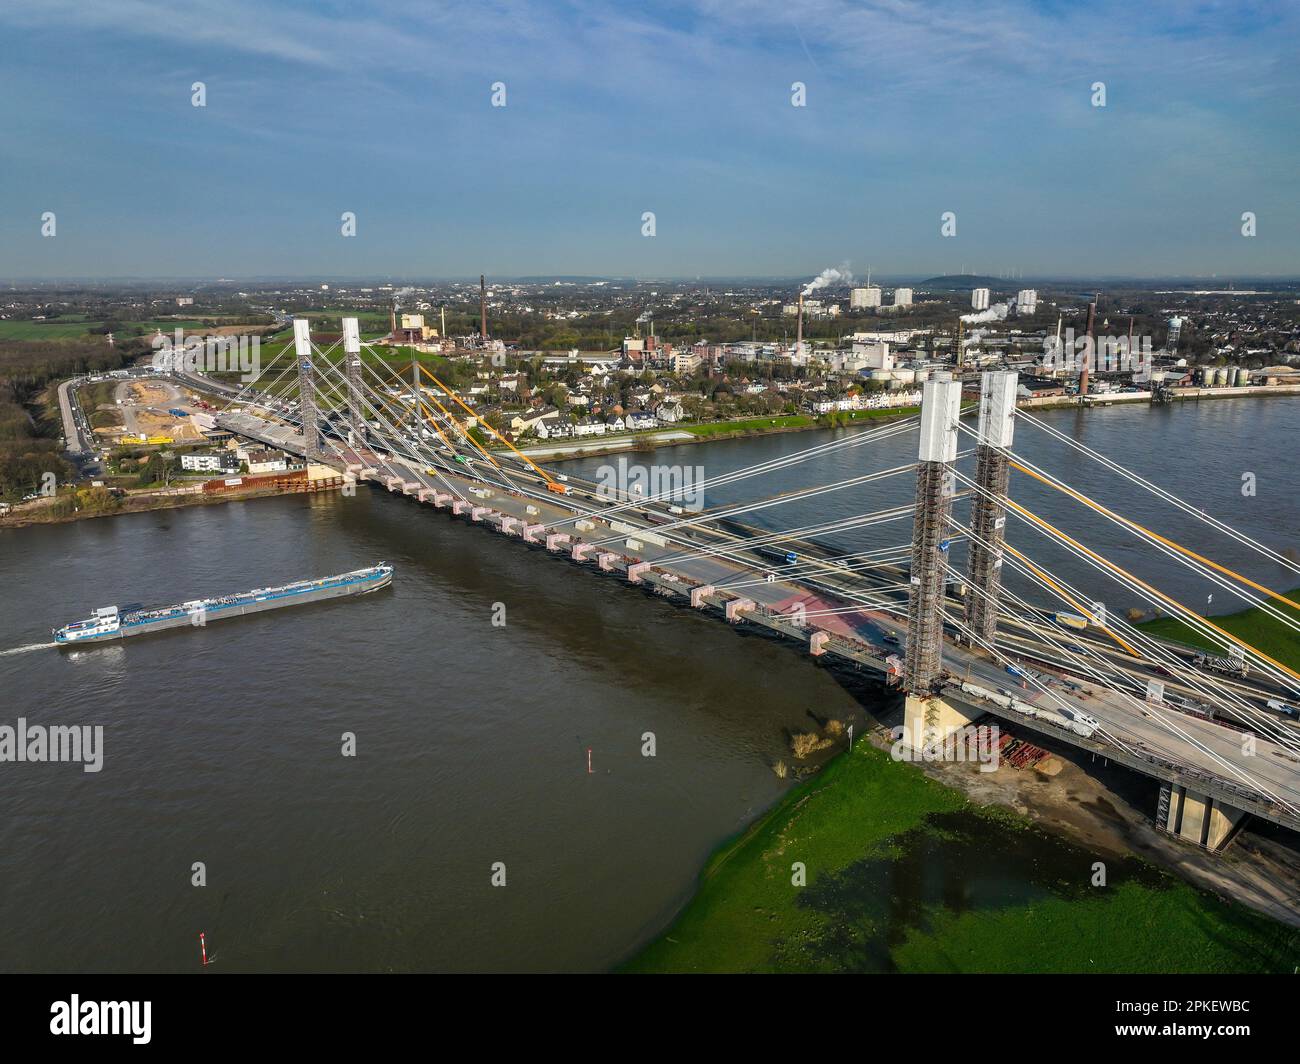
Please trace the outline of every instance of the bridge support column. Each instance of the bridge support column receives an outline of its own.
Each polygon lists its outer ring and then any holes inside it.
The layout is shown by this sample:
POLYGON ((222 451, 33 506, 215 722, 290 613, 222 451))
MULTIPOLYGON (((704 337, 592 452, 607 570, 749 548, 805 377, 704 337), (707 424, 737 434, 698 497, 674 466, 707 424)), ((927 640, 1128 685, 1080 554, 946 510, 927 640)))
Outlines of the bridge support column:
POLYGON ((969 586, 966 603, 967 624, 979 638, 991 645, 996 637, 1004 535, 1006 518, 1003 500, 1007 495, 1009 480, 1009 450, 1013 438, 1016 392, 1018 373, 999 371, 982 373, 976 477, 977 490, 972 500, 970 522, 971 533, 968 561, 969 586))
POLYGON ((491 508, 484 506, 478 506, 470 508, 470 516, 472 521, 481 522, 486 515, 491 512, 491 508))
POLYGON ((541 533, 545 531, 545 524, 525 524, 521 530, 521 536, 526 542, 533 543, 538 543, 537 537, 541 533))
POLYGON ((955 705, 936 695, 925 696, 909 693, 905 697, 903 726, 905 730, 903 738, 904 744, 914 750, 919 750, 942 743, 952 732, 969 724, 982 714, 955 705))
POLYGON ((597 563, 601 571, 613 571, 613 562, 616 557, 613 553, 603 552, 597 555, 597 563))
POLYGON ((471 504, 464 500, 458 499, 452 502, 452 511, 454 515, 460 515, 472 510, 471 504))
POLYGON ((1225 804, 1219 799, 1200 794, 1181 785, 1165 783, 1162 789, 1158 815, 1164 819, 1159 825, 1176 837, 1214 852, 1223 848, 1246 813, 1225 804))
POLYGON ((433 500, 436 496, 436 492, 430 488, 420 488, 417 493, 418 502, 424 503, 433 500))
POLYGON ((453 499, 452 495, 435 490, 433 493, 433 502, 436 508, 444 508, 448 506, 452 503, 453 499))
POLYGON ((742 614, 746 611, 754 609, 755 605, 754 601, 746 598, 738 598, 727 601, 724 606, 725 617, 728 622, 734 624, 738 623, 743 619, 742 614))
POLYGON ((629 566, 625 572, 630 583, 642 583, 642 574, 650 568, 650 562, 638 562, 629 566))
POLYGON ((705 584, 691 589, 690 594, 690 605, 695 608, 703 608, 708 604, 704 602, 705 596, 712 594, 715 589, 713 585, 705 584))
POLYGON ((323 456, 320 440, 316 402, 316 383, 309 323, 306 319, 296 318, 294 322, 294 337, 299 393, 299 409, 303 435, 305 456, 311 460, 321 460, 323 456))
POLYGON ((396 491, 401 484, 400 478, 393 476, 386 476, 383 480, 388 491, 396 491))
POLYGON ((829 633, 822 631, 815 631, 810 635, 809 646, 809 653, 813 656, 821 656, 825 654, 824 644, 829 640, 829 633))
POLYGON ((586 555, 591 551, 596 549, 594 545, 585 543, 578 543, 573 546, 571 550, 571 556, 572 560, 579 562, 586 560, 586 555))
POLYGON ((361 349, 358 318, 342 318, 349 420, 353 448, 365 447, 368 439, 368 431, 362 403, 363 389, 361 378, 361 349))
POLYGON ((943 629, 941 613, 946 583, 945 568, 950 510, 955 481, 951 466, 956 458, 961 384, 949 376, 929 380, 923 385, 918 475, 915 500, 907 640, 904 679, 907 692, 923 697, 931 694, 940 676, 943 629))
POLYGON ((502 533, 509 534, 514 530, 515 526, 522 523, 518 518, 507 515, 503 515, 500 521, 500 530, 502 533))
POLYGON ((546 549, 549 551, 558 551, 565 545, 569 543, 570 537, 568 534, 558 533, 553 533, 546 536, 546 549))

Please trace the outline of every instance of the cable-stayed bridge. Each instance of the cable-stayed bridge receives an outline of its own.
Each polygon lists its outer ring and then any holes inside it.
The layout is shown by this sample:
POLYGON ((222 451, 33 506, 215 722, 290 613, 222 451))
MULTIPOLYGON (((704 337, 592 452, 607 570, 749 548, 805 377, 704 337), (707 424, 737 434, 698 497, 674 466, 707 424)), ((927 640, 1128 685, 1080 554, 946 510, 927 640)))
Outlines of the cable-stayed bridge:
POLYGON ((532 461, 477 416, 469 404, 419 361, 401 365, 360 339, 356 319, 344 319, 343 340, 323 349, 313 344, 305 320, 295 321, 295 341, 234 395, 217 421, 225 429, 331 467, 352 482, 365 480, 701 609, 715 610, 730 623, 757 626, 805 645, 810 653, 873 670, 905 692, 905 740, 918 750, 938 751, 958 730, 987 714, 1123 764, 1162 782, 1156 823, 1185 840, 1217 850, 1248 812, 1300 831, 1300 729, 1288 715, 1300 692, 1300 678, 1290 665, 1243 641, 1018 502, 1009 489, 1011 471, 1063 494, 1150 548, 1265 611, 1280 626, 1300 631, 1295 602, 1081 493, 1014 450, 1016 430, 1046 433, 1087 456, 1128 485, 1204 523, 1209 532, 1299 575, 1300 565, 1015 407, 1016 374, 984 373, 976 425, 963 421, 961 383, 941 376, 924 384, 922 413, 692 484, 669 483, 636 493, 565 476, 532 461), (844 478, 775 495, 762 495, 764 478, 839 451, 870 455, 872 444, 909 435, 917 438, 917 460, 844 478), (870 503, 874 488, 895 477, 915 480, 914 501, 777 531, 756 528, 745 519, 759 513, 769 525, 782 506, 843 492, 870 503), (1215 649, 1208 653, 1153 637, 1105 608, 1096 587, 1117 585, 1186 624, 1215 649), (823 545, 829 534, 893 525, 900 532, 897 546, 843 553, 823 545), (1033 556, 1040 537, 1106 581, 1080 588, 1033 556), (697 511, 688 508, 688 492, 742 484, 757 488, 753 500, 697 511), (957 542, 965 546, 965 567, 951 561, 957 542))

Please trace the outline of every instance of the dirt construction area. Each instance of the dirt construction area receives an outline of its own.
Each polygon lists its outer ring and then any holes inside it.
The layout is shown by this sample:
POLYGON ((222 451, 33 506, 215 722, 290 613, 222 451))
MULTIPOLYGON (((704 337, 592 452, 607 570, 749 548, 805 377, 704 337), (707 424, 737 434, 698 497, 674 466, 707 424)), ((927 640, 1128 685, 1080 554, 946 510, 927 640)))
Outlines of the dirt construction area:
POLYGON ((131 381, 118 384, 115 397, 123 419, 122 433, 127 436, 154 438, 166 437, 177 443, 201 442, 203 437, 190 417, 173 415, 170 411, 174 409, 189 410, 187 397, 180 389, 170 383, 159 381, 131 381))

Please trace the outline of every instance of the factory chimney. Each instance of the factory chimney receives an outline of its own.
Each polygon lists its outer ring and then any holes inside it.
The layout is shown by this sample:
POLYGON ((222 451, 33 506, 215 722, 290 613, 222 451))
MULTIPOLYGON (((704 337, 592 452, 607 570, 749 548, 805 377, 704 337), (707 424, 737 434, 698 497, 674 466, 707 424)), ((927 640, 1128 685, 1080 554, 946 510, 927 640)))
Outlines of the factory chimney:
POLYGON ((485 277, 481 274, 480 281, 481 339, 486 342, 488 336, 486 306, 485 277))
POLYGON ((396 313, 398 305, 398 299, 396 291, 394 292, 390 308, 390 320, 391 338, 390 342, 395 346, 397 342, 397 324, 396 313))
POLYGON ((1080 403, 1084 403, 1084 398, 1088 393, 1089 362, 1094 357, 1095 347, 1095 318, 1097 306, 1097 298, 1094 294, 1094 300, 1089 304, 1086 329, 1089 340, 1088 349, 1085 353, 1079 379, 1079 387, 1080 403))
POLYGON ((797 331, 797 335, 795 349, 795 358, 801 357, 802 352, 802 341, 803 319, 804 311, 803 307, 804 301, 804 295, 801 290, 798 300, 797 331))

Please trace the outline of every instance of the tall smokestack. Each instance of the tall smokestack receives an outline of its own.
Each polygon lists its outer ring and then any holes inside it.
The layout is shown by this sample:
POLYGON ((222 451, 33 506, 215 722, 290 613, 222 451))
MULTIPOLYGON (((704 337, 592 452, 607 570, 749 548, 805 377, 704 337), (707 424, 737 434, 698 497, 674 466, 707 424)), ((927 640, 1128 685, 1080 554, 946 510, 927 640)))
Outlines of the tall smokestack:
POLYGON ((485 277, 481 274, 480 281, 481 325, 481 340, 486 341, 488 337, 486 306, 485 277))
POLYGON ((1084 357, 1079 379, 1079 385, 1080 403, 1088 393, 1089 362, 1095 350, 1095 318, 1097 306, 1097 298, 1095 295, 1093 300, 1089 305, 1086 330, 1089 340, 1088 349, 1084 357))
POLYGON ((391 343, 395 345, 397 342, 397 325, 396 314, 398 302, 396 293, 394 293, 390 308, 390 317, 391 343))
POLYGON ((803 311, 804 295, 801 290, 798 300, 797 331, 797 336, 795 350, 795 357, 798 358, 802 352, 802 345, 803 311))

